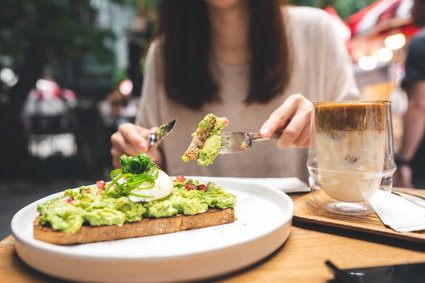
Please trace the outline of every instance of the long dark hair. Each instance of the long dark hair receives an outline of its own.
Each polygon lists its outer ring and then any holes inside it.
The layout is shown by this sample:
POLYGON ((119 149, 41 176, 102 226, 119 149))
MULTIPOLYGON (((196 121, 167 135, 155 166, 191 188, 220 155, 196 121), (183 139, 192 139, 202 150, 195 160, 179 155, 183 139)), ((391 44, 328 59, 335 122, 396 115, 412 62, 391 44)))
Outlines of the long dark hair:
MULTIPOLYGON (((208 102, 219 101, 218 92, 218 84, 214 80, 210 72, 210 61, 211 35, 207 4, 200 0, 163 0, 161 4, 158 36, 162 39, 161 52, 163 68, 163 76, 166 94, 170 99, 193 109, 198 109, 208 102)), ((251 54, 250 67, 250 88, 244 103, 266 103, 283 92, 289 81, 290 74, 289 45, 286 34, 285 24, 280 7, 281 0, 250 0, 250 11, 249 46, 251 54)))

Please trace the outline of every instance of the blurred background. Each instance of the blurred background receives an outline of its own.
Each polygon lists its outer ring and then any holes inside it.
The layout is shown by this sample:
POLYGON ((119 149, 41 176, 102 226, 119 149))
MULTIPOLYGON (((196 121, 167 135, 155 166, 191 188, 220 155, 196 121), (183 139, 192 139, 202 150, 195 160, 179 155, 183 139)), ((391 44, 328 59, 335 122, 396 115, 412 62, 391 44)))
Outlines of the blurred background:
MULTIPOLYGON (((10 221, 14 213, 27 204, 51 193, 108 178, 108 173, 112 167, 110 155, 110 136, 121 123, 134 120, 143 81, 143 70, 145 54, 155 31, 160 0, 0 0, 0 194, 0 240, 10 234, 10 221)), ((312 6, 324 9, 331 15, 351 55, 353 68, 364 99, 388 99, 393 101, 393 107, 396 148, 402 132, 401 118, 407 106, 407 97, 398 85, 403 75, 406 44, 419 29, 411 24, 410 14, 411 0, 302 0, 288 2, 293 5, 312 6)))

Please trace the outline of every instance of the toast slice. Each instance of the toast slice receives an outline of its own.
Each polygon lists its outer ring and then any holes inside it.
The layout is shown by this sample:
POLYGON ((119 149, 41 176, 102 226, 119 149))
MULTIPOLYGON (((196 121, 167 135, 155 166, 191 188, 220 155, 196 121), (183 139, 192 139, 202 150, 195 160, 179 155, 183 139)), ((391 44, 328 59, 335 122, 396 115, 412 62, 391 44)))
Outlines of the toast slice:
POLYGON ((184 156, 186 156, 191 160, 197 160, 199 156, 200 152, 204 145, 207 139, 207 138, 211 136, 211 132, 214 128, 216 124, 217 120, 216 116, 212 115, 208 120, 206 124, 206 127, 198 127, 194 134, 193 138, 191 143, 184 154, 184 156))
POLYGON ((60 245, 65 245, 80 244, 96 242, 122 239, 163 234, 218 225, 234 222, 236 220, 233 207, 224 209, 210 209, 206 212, 194 215, 185 215, 179 214, 171 217, 155 218, 145 218, 140 221, 132 223, 126 223, 121 226, 114 225, 100 226, 95 227, 91 226, 84 226, 75 233, 69 233, 61 231, 56 231, 46 226, 42 226, 39 221, 39 216, 34 221, 34 238, 42 241, 60 245))

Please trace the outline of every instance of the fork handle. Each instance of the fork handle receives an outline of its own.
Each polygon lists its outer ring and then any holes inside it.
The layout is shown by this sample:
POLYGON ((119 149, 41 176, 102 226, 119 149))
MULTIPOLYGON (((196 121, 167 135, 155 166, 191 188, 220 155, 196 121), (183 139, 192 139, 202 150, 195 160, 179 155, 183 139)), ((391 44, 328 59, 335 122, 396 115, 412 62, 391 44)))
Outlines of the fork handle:
POLYGON ((271 139, 277 139, 281 135, 281 131, 280 133, 275 132, 270 138, 263 138, 260 133, 249 133, 250 136, 253 143, 264 141, 267 141, 271 139))

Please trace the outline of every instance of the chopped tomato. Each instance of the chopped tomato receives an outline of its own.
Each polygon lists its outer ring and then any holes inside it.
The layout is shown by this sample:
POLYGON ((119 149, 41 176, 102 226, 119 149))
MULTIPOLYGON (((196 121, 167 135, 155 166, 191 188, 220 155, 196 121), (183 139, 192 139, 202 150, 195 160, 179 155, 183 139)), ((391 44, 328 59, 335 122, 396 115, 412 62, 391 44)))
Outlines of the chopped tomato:
POLYGON ((104 180, 100 180, 96 182, 96 184, 99 190, 103 191, 105 188, 106 182, 102 181, 104 180))
POLYGON ((197 186, 197 190, 201 190, 205 192, 207 191, 207 187, 203 184, 197 186))
POLYGON ((219 119, 221 123, 227 126, 229 123, 229 122, 228 118, 224 117, 220 117, 219 119))
POLYGON ((192 190, 196 189, 196 186, 194 184, 190 183, 186 183, 185 186, 186 189, 188 190, 192 190))
POLYGON ((85 193, 89 194, 90 193, 91 193, 90 189, 85 189, 85 193))
POLYGON ((182 175, 177 175, 176 177, 176 181, 179 182, 184 182, 185 181, 185 177, 182 175))
POLYGON ((71 197, 67 196, 65 198, 64 196, 61 200, 68 203, 72 202, 73 200, 71 197))

